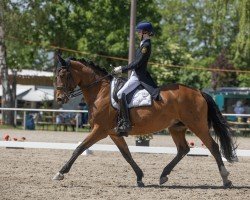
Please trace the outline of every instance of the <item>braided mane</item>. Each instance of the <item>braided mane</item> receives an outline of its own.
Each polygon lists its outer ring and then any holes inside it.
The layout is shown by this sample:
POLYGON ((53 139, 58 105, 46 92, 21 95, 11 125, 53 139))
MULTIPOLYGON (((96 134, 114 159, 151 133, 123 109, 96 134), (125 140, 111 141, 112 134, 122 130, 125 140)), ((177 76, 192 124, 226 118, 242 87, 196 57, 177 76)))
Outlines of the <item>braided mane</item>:
POLYGON ((90 68, 96 72, 96 73, 100 73, 102 75, 107 75, 109 74, 107 70, 106 69, 101 67, 93 62, 94 61, 88 60, 87 60, 84 58, 77 59, 75 58, 71 58, 71 60, 72 60, 80 62, 86 66, 90 68))

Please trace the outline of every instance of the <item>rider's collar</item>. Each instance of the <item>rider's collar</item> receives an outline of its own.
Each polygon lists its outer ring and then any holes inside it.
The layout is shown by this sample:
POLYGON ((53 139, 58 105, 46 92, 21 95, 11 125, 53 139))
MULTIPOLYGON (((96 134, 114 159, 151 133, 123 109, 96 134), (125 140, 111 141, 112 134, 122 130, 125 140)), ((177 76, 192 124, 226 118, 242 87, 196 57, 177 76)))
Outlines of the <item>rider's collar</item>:
POLYGON ((151 38, 147 38, 143 40, 140 42, 140 48, 142 46, 145 41, 150 39, 151 38))

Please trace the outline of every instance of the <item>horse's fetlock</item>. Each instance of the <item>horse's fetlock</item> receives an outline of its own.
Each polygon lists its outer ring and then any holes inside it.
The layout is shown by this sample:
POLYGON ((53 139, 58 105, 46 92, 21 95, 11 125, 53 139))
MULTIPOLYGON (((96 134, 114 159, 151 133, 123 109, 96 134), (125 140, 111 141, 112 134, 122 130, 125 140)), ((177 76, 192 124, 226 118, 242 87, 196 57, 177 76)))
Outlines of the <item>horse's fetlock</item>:
POLYGON ((144 173, 141 171, 142 172, 138 173, 138 178, 139 176, 141 180, 144 176, 144 173))
POLYGON ((226 170, 225 166, 221 166, 220 169, 221 176, 224 178, 227 178, 228 177, 230 173, 226 170))

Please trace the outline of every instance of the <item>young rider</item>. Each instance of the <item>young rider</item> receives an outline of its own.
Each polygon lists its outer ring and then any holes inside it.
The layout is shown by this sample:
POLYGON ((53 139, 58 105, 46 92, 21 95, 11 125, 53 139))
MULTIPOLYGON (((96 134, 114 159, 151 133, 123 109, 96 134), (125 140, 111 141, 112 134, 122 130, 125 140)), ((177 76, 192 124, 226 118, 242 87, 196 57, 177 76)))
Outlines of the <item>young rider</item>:
POLYGON ((131 69, 131 74, 124 86, 120 89, 117 95, 119 100, 119 104, 120 108, 117 128, 115 129, 119 136, 127 136, 129 131, 131 130, 131 123, 129 117, 129 112, 126 100, 126 95, 133 91, 137 86, 141 85, 150 93, 154 100, 161 100, 159 93, 159 89, 147 70, 147 64, 150 57, 151 51, 151 43, 150 39, 154 34, 152 24, 149 22, 140 22, 136 27, 137 32, 140 40, 140 45, 136 51, 135 59, 127 66, 123 66, 115 67, 113 71, 114 74, 124 73, 131 69))

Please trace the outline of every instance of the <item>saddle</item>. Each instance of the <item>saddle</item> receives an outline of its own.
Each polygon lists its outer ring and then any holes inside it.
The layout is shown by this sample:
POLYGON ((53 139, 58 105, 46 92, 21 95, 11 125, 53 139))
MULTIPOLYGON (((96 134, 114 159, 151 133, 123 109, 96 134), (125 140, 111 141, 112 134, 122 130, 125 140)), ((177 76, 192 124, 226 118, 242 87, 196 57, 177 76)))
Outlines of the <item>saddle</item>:
MULTIPOLYGON (((128 103, 128 108, 137 107, 147 106, 151 106, 152 104, 152 98, 148 91, 145 89, 140 85, 138 87, 133 90, 133 91, 126 95, 127 105, 128 103)), ((111 102, 112 106, 116 109, 119 109, 118 99, 117 95, 118 91, 122 88, 125 83, 126 83, 127 79, 119 77, 114 77, 112 81, 111 82, 111 92, 110 96, 111 98, 111 102)))

